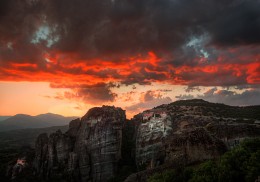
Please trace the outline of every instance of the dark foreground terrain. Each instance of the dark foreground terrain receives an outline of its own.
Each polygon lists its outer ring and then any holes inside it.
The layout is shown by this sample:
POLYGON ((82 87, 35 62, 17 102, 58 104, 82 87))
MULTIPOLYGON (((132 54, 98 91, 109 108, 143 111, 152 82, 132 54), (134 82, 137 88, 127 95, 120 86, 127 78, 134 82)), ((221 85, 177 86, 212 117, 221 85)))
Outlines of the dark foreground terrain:
POLYGON ((44 128, 30 129, 24 129, 1 132, 0 133, 0 177, 1 181, 3 180, 7 180, 8 182, 8 179, 6 175, 6 169, 9 163, 15 163, 18 157, 26 155, 31 157, 27 158, 31 161, 33 160, 34 152, 35 142, 38 136, 42 133, 47 133, 49 134, 54 132, 58 130, 60 130, 63 132, 67 131, 69 127, 68 125, 65 126, 56 126, 44 128))
POLYGON ((258 123, 260 119, 260 106, 236 107, 211 103, 201 100, 178 101, 167 105, 162 105, 137 115, 131 120, 126 120, 125 111, 120 108, 105 106, 90 109, 84 117, 70 122, 69 129, 65 132, 59 130, 51 134, 43 133, 37 137, 34 148, 23 148, 19 151, 3 151, 4 159, 3 166, 9 159, 13 159, 6 168, 7 179, 17 181, 126 181, 148 181, 152 182, 167 181, 253 181, 258 178, 260 167, 259 145, 260 127, 258 123))

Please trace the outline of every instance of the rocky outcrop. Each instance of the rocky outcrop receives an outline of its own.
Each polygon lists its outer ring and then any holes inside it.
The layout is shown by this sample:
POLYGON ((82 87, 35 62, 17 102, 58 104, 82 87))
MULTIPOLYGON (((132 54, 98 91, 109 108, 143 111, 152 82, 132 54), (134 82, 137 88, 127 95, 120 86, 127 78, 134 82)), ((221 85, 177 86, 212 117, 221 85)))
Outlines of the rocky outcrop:
POLYGON ((106 181, 112 177, 113 177, 117 170, 118 162, 121 158, 122 132, 122 127, 125 120, 125 111, 119 108, 107 106, 102 106, 104 107, 90 109, 87 114, 80 119, 73 120, 70 124, 69 129, 64 135, 59 131, 50 135, 49 138, 45 133, 39 136, 36 142, 36 156, 34 164, 37 174, 41 176, 45 179, 53 178, 57 179, 61 178, 73 181, 106 181))
MULTIPOLYGON (((163 105, 153 109, 145 111, 135 116, 134 121, 138 123, 136 137, 136 164, 140 172, 139 172, 128 177, 126 181, 146 181, 147 177, 155 172, 160 170, 188 165, 201 162, 205 160, 217 158, 229 149, 237 145, 245 139, 259 137, 260 135, 260 125, 252 124, 255 119, 253 118, 249 119, 243 118, 243 121, 247 121, 249 123, 239 123, 236 121, 241 121, 241 118, 229 117, 232 115, 222 110, 227 110, 231 108, 232 111, 241 111, 243 108, 226 106, 221 104, 215 104, 200 100, 192 100, 185 102, 185 101, 173 103, 168 105, 163 105), (222 117, 219 113, 226 113, 222 117)), ((243 116, 247 114, 244 111, 243 116)))
POLYGON ((23 173, 26 168, 28 168, 28 164, 26 163, 26 159, 24 158, 18 158, 15 164, 12 165, 7 172, 7 174, 10 178, 10 179, 14 180, 15 179, 21 174, 23 173))
POLYGON ((48 165, 47 160, 48 162, 48 137, 46 133, 39 135, 36 141, 35 148, 35 154, 36 152, 35 158, 35 162, 34 167, 35 167, 37 172, 40 176, 47 175, 47 171, 48 165))
MULTIPOLYGON (((136 147, 136 163, 139 169, 150 169, 163 164, 168 163, 176 163, 180 165, 186 165, 192 163, 214 158, 219 156, 226 151, 226 147, 224 143, 218 138, 214 136, 203 127, 195 127, 183 128, 184 123, 177 126, 172 117, 167 110, 154 109, 145 112, 140 116, 135 119, 140 120, 138 130, 137 128, 136 147)), ((186 123, 189 121, 185 121, 185 125, 186 123)))
POLYGON ((222 141, 224 142, 228 149, 230 149, 234 147, 240 143, 242 141, 246 139, 259 137, 260 135, 260 125, 254 124, 236 123, 232 123, 234 124, 211 124, 205 127, 207 131, 209 131, 213 135, 218 138, 222 141))
POLYGON ((247 138, 260 137, 260 125, 253 124, 256 118, 250 116, 243 108, 226 106, 222 104, 215 104, 200 100, 193 100, 191 101, 183 101, 157 107, 143 112, 137 115, 130 121, 126 122, 125 112, 120 108, 105 106, 98 108, 91 108, 83 118, 70 121, 69 130, 64 134, 59 131, 48 136, 45 134, 40 135, 36 142, 36 155, 34 164, 37 176, 39 176, 43 179, 50 179, 72 181, 106 181, 113 178, 122 181, 128 175, 136 171, 140 172, 130 175, 127 181, 144 181, 152 174, 157 171, 161 171, 166 169, 199 163, 206 160, 218 158, 226 151, 238 144, 243 140, 247 138), (241 111, 239 117, 233 117, 236 111, 241 111), (126 169, 131 169, 129 173, 125 173, 126 169), (248 115, 251 118, 240 118, 248 115))
MULTIPOLYGON (((32 162, 34 158, 34 151, 31 147, 27 146, 25 146, 21 148, 21 150, 17 153, 16 157, 18 158, 11 160, 13 161, 9 161, 8 164, 6 172, 6 177, 12 181, 29 181, 25 179, 27 179, 31 180, 34 176, 34 170, 33 172, 32 162), (29 178, 26 177, 30 176, 29 177, 29 178)), ((1 178, 2 182, 6 180, 1 178)))

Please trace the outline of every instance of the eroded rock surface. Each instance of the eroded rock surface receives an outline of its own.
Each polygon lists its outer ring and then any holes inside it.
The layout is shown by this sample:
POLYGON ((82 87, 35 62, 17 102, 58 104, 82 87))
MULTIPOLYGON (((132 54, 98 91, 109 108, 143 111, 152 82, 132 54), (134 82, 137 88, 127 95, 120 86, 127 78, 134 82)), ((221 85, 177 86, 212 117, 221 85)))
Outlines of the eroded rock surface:
MULTIPOLYGON (((201 100, 192 100, 182 103, 178 102, 166 105, 163 105, 153 109, 145 111, 143 113, 136 115, 134 119, 136 123, 138 123, 136 138, 136 164, 139 170, 152 169, 163 164, 167 164, 186 165, 194 163, 201 162, 205 160, 217 158, 227 150, 239 144, 243 140, 247 138, 260 137, 260 129, 259 125, 247 123, 238 123, 239 118, 231 117, 226 113, 221 117, 219 113, 229 109, 233 111, 240 110, 242 109, 238 107, 234 107, 218 104, 214 104, 201 100)), ((254 122, 254 119, 244 119, 247 121, 254 122)))
POLYGON ((61 178, 73 181, 106 181, 112 177, 113 177, 117 170, 118 162, 121 158, 122 130, 123 123, 125 120, 125 111, 120 108, 104 106, 103 107, 90 109, 87 114, 80 119, 73 120, 70 124, 69 130, 64 135, 59 131, 50 135, 49 138, 45 133, 39 136, 36 142, 36 150, 35 167, 38 175, 42 176, 45 180, 51 177, 57 179, 61 178))
POLYGON ((258 117, 247 113, 256 113, 258 107, 254 107, 247 108, 227 106, 222 104, 215 104, 196 99, 188 101, 179 101, 166 105, 162 105, 137 115, 130 121, 126 122, 125 113, 122 109, 108 106, 90 109, 87 114, 80 119, 71 121, 68 131, 64 134, 59 131, 49 136, 43 134, 38 137, 36 144, 36 153, 35 162, 36 174, 42 178, 47 179, 62 179, 68 181, 106 181, 114 177, 122 175, 120 172, 124 171, 122 166, 127 165, 133 168, 131 172, 139 172, 129 176, 126 181, 144 181, 155 172, 171 168, 194 164, 210 159, 217 158, 229 149, 237 145, 243 140, 247 138, 254 138, 260 136, 260 125, 254 124, 258 117))

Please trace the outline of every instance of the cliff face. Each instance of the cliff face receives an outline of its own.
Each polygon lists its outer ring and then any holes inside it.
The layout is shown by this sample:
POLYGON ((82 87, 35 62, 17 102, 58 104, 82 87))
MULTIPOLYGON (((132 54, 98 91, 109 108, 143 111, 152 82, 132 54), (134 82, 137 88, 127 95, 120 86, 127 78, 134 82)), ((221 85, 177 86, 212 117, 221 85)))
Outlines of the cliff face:
POLYGON ((45 133, 39 136, 36 142, 36 156, 34 164, 38 175, 39 175, 46 179, 56 177, 54 178, 65 177, 72 181, 105 181, 114 176, 117 170, 118 162, 121 157, 122 129, 123 123, 125 120, 125 113, 122 109, 108 106, 104 106, 100 108, 93 108, 81 119, 73 120, 70 124, 69 130, 64 134, 58 131, 48 137, 45 133))
MULTIPOLYGON (((136 164, 139 170, 146 169, 152 169, 163 164, 175 164, 175 166, 186 165, 202 161, 219 157, 221 155, 227 150, 240 143, 243 139, 250 138, 259 137, 260 133, 260 129, 259 125, 237 122, 241 118, 233 118, 222 116, 219 113, 232 108, 232 111, 241 110, 239 107, 236 108, 219 104, 214 104, 201 100, 194 100, 181 103, 179 102, 167 105, 163 105, 153 109, 145 111, 142 113, 135 116, 134 119, 138 124, 136 138, 136 164)), ((245 120, 252 122, 251 120, 247 119, 245 120)))
MULTIPOLYGON (((204 161, 205 160, 217 158, 229 149, 240 143, 243 139, 250 138, 259 137, 260 133, 260 125, 250 123, 254 123, 255 118, 243 119, 249 123, 240 123, 241 119, 227 112, 230 108, 227 106, 219 104, 214 104, 199 100, 185 102, 178 102, 166 105, 163 105, 136 115, 131 121, 125 122, 126 118, 125 113, 122 109, 108 106, 90 109, 87 114, 80 119, 70 121, 69 130, 64 134, 59 131, 48 136, 42 133, 38 138, 36 142, 34 166, 36 170, 36 175, 44 179, 56 179, 54 180, 66 179, 66 181, 106 181, 116 176, 121 176, 120 180, 125 179, 126 175, 123 177, 124 170, 127 165, 134 168, 131 172, 135 172, 135 166, 139 172, 130 176, 126 181, 145 181, 148 176, 159 170, 183 166, 204 161)), ((243 117, 248 115, 242 108, 231 107, 232 112, 243 111, 243 117)))
POLYGON ((173 116, 165 109, 153 109, 143 113, 136 118, 140 123, 137 130, 136 143, 136 163, 139 169, 151 169, 163 164, 170 163, 176 163, 176 165, 186 165, 195 162, 203 161, 203 160, 215 158, 219 156, 226 151, 226 147, 224 143, 218 138, 214 136, 204 128, 201 126, 191 127, 187 127, 189 121, 184 120, 181 122, 181 118, 177 119, 179 123, 175 122, 173 116))

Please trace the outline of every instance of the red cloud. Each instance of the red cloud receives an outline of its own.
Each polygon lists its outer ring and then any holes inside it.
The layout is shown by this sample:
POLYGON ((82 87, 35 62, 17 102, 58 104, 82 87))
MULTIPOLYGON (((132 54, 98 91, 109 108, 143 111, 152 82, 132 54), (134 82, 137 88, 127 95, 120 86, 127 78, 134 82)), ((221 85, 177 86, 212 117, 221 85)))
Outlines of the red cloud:
POLYGON ((213 61, 206 64, 188 65, 184 65, 176 67, 168 62, 165 62, 165 57, 158 57, 154 52, 150 52, 145 55, 139 55, 121 59, 111 60, 94 59, 86 60, 72 60, 77 56, 72 56, 71 60, 66 56, 59 55, 54 58, 48 58, 48 60, 37 64, 35 63, 14 63, 4 64, 0 69, 0 80, 5 81, 42 81, 55 83, 56 87, 71 88, 70 84, 80 84, 94 85, 98 83, 119 82, 127 85, 136 83, 143 84, 149 84, 152 82, 157 82, 197 86, 222 86, 248 84, 260 84, 259 76, 260 64, 258 54, 254 60, 248 60, 248 64, 237 56, 237 63, 229 62, 227 58, 218 58, 216 62, 213 61))

